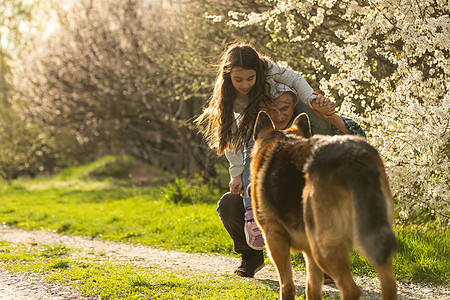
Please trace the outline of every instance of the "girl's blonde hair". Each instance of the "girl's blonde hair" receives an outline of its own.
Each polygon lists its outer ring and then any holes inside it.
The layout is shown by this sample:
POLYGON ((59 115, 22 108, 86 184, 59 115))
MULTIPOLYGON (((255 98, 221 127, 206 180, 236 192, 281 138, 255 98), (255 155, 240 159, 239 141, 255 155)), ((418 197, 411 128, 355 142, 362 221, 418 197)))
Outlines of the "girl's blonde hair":
POLYGON ((259 110, 261 105, 267 103, 271 100, 266 81, 267 71, 267 59, 259 54, 252 45, 236 42, 229 46, 222 56, 213 94, 203 112, 195 121, 203 134, 206 141, 210 146, 217 149, 217 152, 220 156, 227 149, 235 151, 241 150, 251 137, 251 133, 259 110), (234 124, 236 124, 233 113, 234 103, 236 96, 236 91, 233 86, 230 75, 231 71, 234 67, 239 67, 256 71, 256 82, 249 94, 249 101, 241 116, 241 120, 234 131, 234 124))

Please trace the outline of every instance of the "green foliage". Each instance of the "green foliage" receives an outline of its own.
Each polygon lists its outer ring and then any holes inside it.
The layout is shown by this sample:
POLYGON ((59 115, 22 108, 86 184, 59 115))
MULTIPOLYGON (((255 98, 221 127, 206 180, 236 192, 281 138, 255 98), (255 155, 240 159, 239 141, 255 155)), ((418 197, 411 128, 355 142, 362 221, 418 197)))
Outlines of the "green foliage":
POLYGON ((151 283, 141 276, 137 276, 129 278, 130 285, 133 287, 150 287, 151 285, 151 283))
POLYGON ((10 182, 13 179, 22 176, 27 177, 31 177, 44 172, 50 173, 76 161, 79 163, 85 160, 76 159, 77 147, 72 138, 68 137, 66 133, 56 135, 47 128, 40 125, 28 119, 19 110, 16 106, 4 105, 0 102, 0 177, 10 182))
MULTIPOLYGON (((16 96, 19 89, 12 79, 16 71, 15 67, 19 57, 20 52, 28 47, 34 48, 32 44, 35 33, 39 34, 39 40, 41 40, 45 25, 37 26, 33 20, 33 16, 39 16, 46 20, 46 12, 41 10, 43 1, 0 0, 0 35, 1 39, 0 48, 0 177, 8 181, 19 176, 28 175, 32 176, 38 173, 53 171, 59 164, 54 161, 60 159, 62 164, 70 162, 64 159, 68 157, 64 154, 67 145, 61 137, 56 144, 49 127, 35 122, 26 116, 27 104, 24 108, 19 105, 21 98, 16 96)), ((76 149, 76 145, 72 139, 69 149, 76 149)))
POLYGON ((74 180, 72 179, 88 180, 93 177, 97 177, 102 179, 109 178, 113 177, 119 179, 128 179, 128 173, 130 168, 130 164, 136 160, 132 157, 126 156, 116 156, 108 155, 102 157, 98 159, 93 162, 80 166, 67 168, 60 172, 56 177, 56 179, 65 180, 74 180))
POLYGON ((195 185, 189 184, 186 180, 181 178, 177 178, 174 184, 170 184, 166 187, 162 187, 162 192, 164 195, 164 199, 170 202, 177 204, 183 204, 206 203, 216 203, 220 196, 218 189, 213 187, 211 183, 204 185, 195 185))
POLYGON ((176 179, 175 184, 170 184, 166 187, 163 187, 162 190, 165 199, 172 202, 176 204, 181 203, 193 204, 194 202, 193 198, 193 194, 191 191, 191 187, 187 184, 186 183, 184 179, 176 179))
POLYGON ((149 165, 139 161, 132 157, 128 156, 118 156, 106 155, 90 163, 75 167, 67 168, 55 176, 55 180, 60 180, 76 182, 78 181, 87 182, 89 181, 109 183, 122 186, 151 186, 165 184, 171 181, 171 176, 165 172, 157 169, 149 165))
POLYGON ((39 159, 44 153, 43 149, 46 149, 47 136, 38 128, 21 120, 19 114, 11 107, 0 102, 0 177, 7 180, 9 182, 21 172, 28 170, 38 171, 39 163, 39 159))

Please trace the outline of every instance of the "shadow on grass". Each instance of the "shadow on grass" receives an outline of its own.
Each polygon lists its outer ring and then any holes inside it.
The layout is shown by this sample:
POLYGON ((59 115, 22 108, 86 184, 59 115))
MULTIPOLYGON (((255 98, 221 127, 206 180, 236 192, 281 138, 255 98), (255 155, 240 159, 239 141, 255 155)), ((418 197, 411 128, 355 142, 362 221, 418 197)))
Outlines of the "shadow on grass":
MULTIPOLYGON (((325 285, 331 290, 324 291, 322 288, 322 294, 325 299, 340 299, 340 293, 336 284, 329 284, 325 285)), ((362 299, 382 299, 381 291, 376 291, 365 288, 358 285, 361 290, 361 295, 362 299)), ((275 292, 279 293, 280 288, 278 280, 264 279, 255 279, 264 284, 268 286, 275 292)), ((302 299, 306 299, 306 295, 305 286, 296 284, 296 296, 302 299)))

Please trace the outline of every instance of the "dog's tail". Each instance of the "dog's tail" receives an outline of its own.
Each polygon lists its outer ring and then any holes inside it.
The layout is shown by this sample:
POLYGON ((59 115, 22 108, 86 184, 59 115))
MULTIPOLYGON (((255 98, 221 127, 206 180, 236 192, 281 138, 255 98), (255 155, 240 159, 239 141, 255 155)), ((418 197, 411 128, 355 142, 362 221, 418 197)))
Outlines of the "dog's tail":
MULTIPOLYGON (((384 174, 380 174, 379 170, 374 169, 374 166, 366 166, 362 165, 360 170, 355 175, 354 180, 345 180, 348 187, 352 194, 353 201, 355 212, 355 226, 358 243, 362 249, 361 250, 377 265, 382 265, 386 262, 387 258, 392 256, 397 247, 397 242, 391 226, 391 222, 387 205, 391 203, 387 193, 383 191, 383 180, 384 174)), ((372 161, 378 161, 378 152, 372 157, 372 161)))
POLYGON ((381 158, 376 150, 363 139, 350 136, 346 138, 326 139, 319 142, 311 160, 306 165, 307 171, 322 172, 321 176, 334 176, 351 192, 354 210, 354 230, 359 247, 370 260, 377 265, 383 265, 396 249, 397 242, 391 226, 393 215, 392 198, 381 158))

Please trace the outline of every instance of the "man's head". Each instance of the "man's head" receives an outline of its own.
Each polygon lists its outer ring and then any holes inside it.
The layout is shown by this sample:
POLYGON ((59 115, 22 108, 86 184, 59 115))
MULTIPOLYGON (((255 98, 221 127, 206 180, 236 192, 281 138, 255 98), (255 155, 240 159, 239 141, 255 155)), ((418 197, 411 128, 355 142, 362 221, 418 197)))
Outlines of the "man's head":
POLYGON ((286 128, 289 124, 293 116, 294 112, 294 108, 298 101, 297 96, 291 91, 284 91, 274 99, 272 105, 268 105, 263 109, 268 115, 272 121, 274 126, 278 130, 282 130, 286 128))

